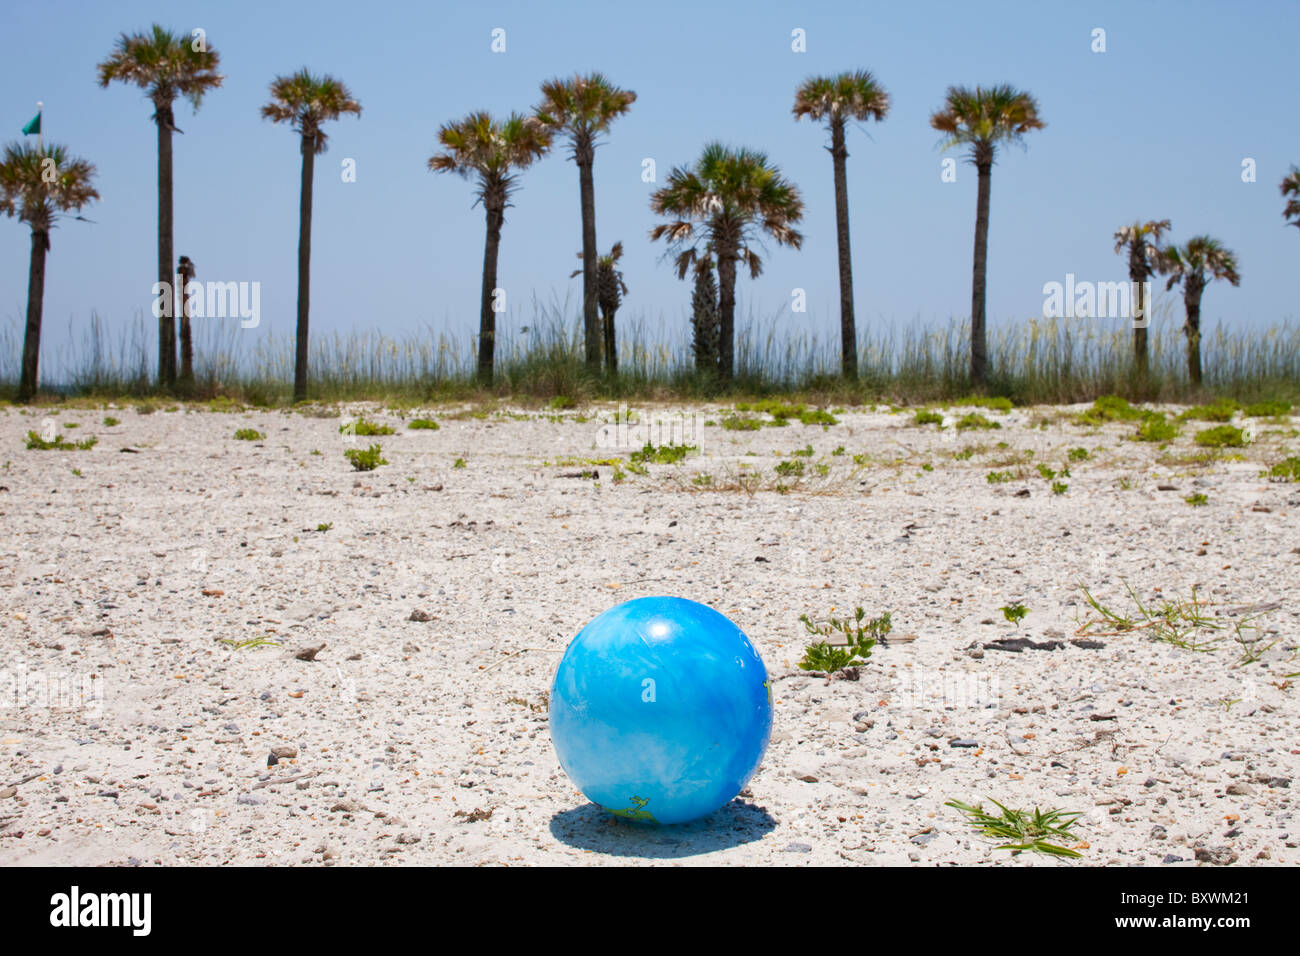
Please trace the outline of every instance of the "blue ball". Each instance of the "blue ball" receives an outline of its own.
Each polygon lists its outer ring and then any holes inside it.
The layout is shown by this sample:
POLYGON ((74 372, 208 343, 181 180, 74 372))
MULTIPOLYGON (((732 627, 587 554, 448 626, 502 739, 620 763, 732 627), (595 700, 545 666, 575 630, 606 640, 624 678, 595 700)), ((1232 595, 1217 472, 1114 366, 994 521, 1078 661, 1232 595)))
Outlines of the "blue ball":
POLYGON ((763 661, 745 634, 725 616, 702 604, 676 597, 645 597, 621 604, 596 617, 569 643, 551 687, 549 723, 559 762, 572 781, 591 801, 620 816, 659 823, 680 823, 703 816, 732 800, 756 772, 768 744, 773 720, 771 687, 763 661))

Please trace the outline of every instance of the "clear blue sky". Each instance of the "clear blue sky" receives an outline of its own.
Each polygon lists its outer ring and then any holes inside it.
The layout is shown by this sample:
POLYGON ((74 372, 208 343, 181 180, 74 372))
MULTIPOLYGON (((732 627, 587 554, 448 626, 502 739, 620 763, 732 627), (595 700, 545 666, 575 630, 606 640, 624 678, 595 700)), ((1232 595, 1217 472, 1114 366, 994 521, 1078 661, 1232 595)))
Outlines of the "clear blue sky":
MULTIPOLYGON (((640 98, 597 153, 595 172, 599 246, 623 239, 628 296, 625 312, 679 335, 689 294, 646 235, 654 224, 640 162, 653 156, 662 182, 671 166, 690 162, 711 138, 763 149, 802 190, 806 203, 803 251, 770 247, 764 276, 740 282, 741 308, 828 336, 838 315, 832 179, 824 129, 791 118, 792 91, 809 74, 869 68, 893 95, 886 121, 849 131, 849 183, 858 323, 939 323, 968 314, 975 196, 974 169, 961 162, 956 184, 941 183, 938 135, 927 123, 949 84, 1011 83, 1035 94, 1048 127, 1000 156, 993 175, 988 301, 995 322, 1039 314, 1045 281, 1126 279, 1124 261, 1111 251, 1113 230, 1134 218, 1171 218, 1176 240, 1207 231, 1239 253, 1242 286, 1214 286, 1205 294, 1205 319, 1248 327, 1294 319, 1300 231, 1284 226, 1277 182, 1300 157, 1300 131, 1294 109, 1297 3, 768 3, 478 3, 70 2, 4 3, 0 31, 9 41, 0 65, 3 141, 14 139, 43 99, 46 136, 97 164, 101 201, 86 212, 96 225, 65 221, 53 236, 45 300, 47 343, 53 349, 96 310, 110 326, 124 328, 149 307, 155 273, 156 149, 150 106, 133 87, 98 88, 94 72, 120 32, 142 30, 155 20, 180 32, 203 27, 227 78, 196 114, 178 102, 175 152, 176 250, 196 260, 200 279, 261 281, 263 326, 242 336, 293 333, 299 158, 295 135, 258 117, 271 78, 305 65, 345 80, 364 107, 364 115, 331 124, 331 147, 316 166, 312 331, 380 328, 397 335, 431 325, 467 341, 476 327, 484 224, 466 181, 426 170, 439 124, 478 108, 500 113, 533 107, 542 79, 599 69, 640 98), (808 314, 789 312, 794 287, 807 290, 808 314), (341 182, 340 161, 355 158, 358 182, 341 182), (507 52, 491 52, 491 30, 506 29, 507 52), (806 30, 807 53, 791 52, 792 29, 806 30), (1257 183, 1241 182, 1244 157, 1257 161, 1257 183), (1107 53, 1090 51, 1095 27, 1106 29, 1107 53)), ((529 324, 531 296, 580 299, 580 279, 568 280, 581 240, 576 167, 559 151, 525 173, 505 225, 499 279, 509 296, 508 325, 529 324)), ((0 221, 0 322, 18 323, 24 314, 30 236, 16 221, 0 221)))

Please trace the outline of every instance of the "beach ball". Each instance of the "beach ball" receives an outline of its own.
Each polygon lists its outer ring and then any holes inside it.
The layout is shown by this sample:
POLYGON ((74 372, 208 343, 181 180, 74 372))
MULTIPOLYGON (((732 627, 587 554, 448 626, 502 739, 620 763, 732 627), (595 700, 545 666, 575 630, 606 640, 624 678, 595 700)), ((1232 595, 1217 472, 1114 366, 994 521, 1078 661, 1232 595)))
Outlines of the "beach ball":
POLYGON ((773 717, 771 685, 761 658, 745 634, 724 615, 700 603, 676 597, 644 597, 621 604, 597 616, 569 643, 552 684, 549 717, 552 738, 561 766, 583 795, 609 812, 634 820, 668 824, 688 821, 710 813, 732 800, 756 772, 769 740, 773 717))

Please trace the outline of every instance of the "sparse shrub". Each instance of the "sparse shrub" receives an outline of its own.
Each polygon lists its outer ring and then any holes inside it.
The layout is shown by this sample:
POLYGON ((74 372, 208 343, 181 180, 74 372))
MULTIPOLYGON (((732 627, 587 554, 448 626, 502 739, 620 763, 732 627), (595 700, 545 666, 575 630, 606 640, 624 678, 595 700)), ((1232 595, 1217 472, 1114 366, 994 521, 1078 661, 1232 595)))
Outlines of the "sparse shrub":
POLYGON ((260 441, 265 439, 265 434, 251 428, 243 428, 238 430, 234 434, 234 438, 238 440, 251 441, 260 441))
POLYGON ((1081 461, 1089 459, 1090 455, 1086 448, 1081 447, 1077 447, 1068 451, 1068 457, 1070 461, 1081 461))
POLYGON ((761 420, 753 417, 732 415, 724 418, 721 423, 721 427, 726 430, 732 430, 751 431, 761 429, 763 424, 761 420))
POLYGON ((1212 404, 1194 406, 1184 410, 1179 417, 1185 420, 1192 420, 1222 422, 1229 422, 1236 412, 1242 408, 1241 404, 1233 399, 1224 398, 1215 400, 1212 404))
POLYGON ((1134 436, 1135 440, 1143 442, 1168 442, 1176 439, 1178 432, 1178 426, 1173 422, 1166 420, 1162 413, 1148 413, 1138 427, 1134 436))
POLYGON ((391 426, 379 424, 362 419, 342 425, 339 429, 340 433, 352 434, 362 436, 384 436, 394 434, 394 430, 391 426))
POLYGON ((389 463, 382 456, 381 445, 376 443, 364 450, 358 449, 348 449, 343 453, 356 471, 370 471, 389 463))
POLYGON ((958 419, 954 426, 959 430, 976 429, 1001 429, 1000 423, 994 422, 977 412, 970 412, 958 419))
POLYGON ((802 424, 807 425, 821 425, 825 427, 838 424, 838 420, 831 414, 821 409, 800 412, 798 417, 802 424))
POLYGON ((1300 481, 1300 457, 1292 456, 1272 466, 1267 473, 1267 477, 1273 481, 1300 481))
POLYGON ((1289 414, 1292 407, 1290 403, 1279 401, 1266 401, 1245 406, 1242 413, 1248 417, 1277 417, 1289 414))
POLYGON ((103 424, 107 427, 114 427, 120 424, 120 420, 112 416, 108 416, 103 419, 103 424))
POLYGON ((857 606, 853 619, 833 619, 822 625, 817 625, 805 615, 799 616, 807 632, 823 639, 806 647, 804 657, 798 664, 800 669, 829 675, 847 668, 855 668, 867 662, 878 639, 883 638, 891 632, 892 626, 890 611, 868 622, 865 618, 865 610, 857 606), (832 644, 829 640, 836 632, 843 637, 843 641, 832 644))
POLYGON ((26 448, 30 450, 89 450, 97 444, 97 438, 92 436, 74 443, 64 441, 62 434, 56 434, 53 440, 47 441, 43 439, 34 431, 27 431, 26 448))
POLYGON ((1219 448, 1226 447, 1245 447, 1246 441, 1243 433, 1240 428, 1230 425, 1222 425, 1200 431, 1195 437, 1196 444, 1203 447, 1219 448))
POLYGON ((917 426, 923 426, 933 424, 941 426, 943 421, 943 415, 935 411, 929 409, 918 411, 913 418, 913 424, 917 426))
POLYGON ((1184 499, 1186 503, 1194 507, 1204 506, 1208 504, 1208 497, 1203 493, 1196 493, 1188 496, 1184 499))
POLYGON ((629 458, 634 462, 641 463, 674 464, 681 462, 689 453, 699 450, 697 446, 680 445, 673 443, 657 447, 648 442, 640 451, 633 452, 629 458))
POLYGON ((1142 417, 1143 412, 1121 397, 1107 394, 1096 399, 1091 408, 1075 416, 1075 422, 1079 424, 1097 426, 1113 421, 1137 420, 1142 417))
POLYGON ((1011 411, 1012 403, 1010 399, 1002 396, 970 396, 953 402, 953 406, 980 407, 995 411, 1006 413, 1011 411))
POLYGON ((411 430, 439 430, 440 426, 437 422, 431 419, 423 418, 417 418, 407 422, 407 428, 411 430))

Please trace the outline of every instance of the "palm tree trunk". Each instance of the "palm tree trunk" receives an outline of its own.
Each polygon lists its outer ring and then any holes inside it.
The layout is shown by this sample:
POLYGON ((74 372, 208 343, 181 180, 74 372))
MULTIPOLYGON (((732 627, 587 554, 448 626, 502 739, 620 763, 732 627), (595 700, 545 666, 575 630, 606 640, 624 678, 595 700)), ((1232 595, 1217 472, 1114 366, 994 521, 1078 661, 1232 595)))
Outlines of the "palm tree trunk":
POLYGON ((33 230, 31 236, 31 249, 26 324, 18 401, 24 403, 31 401, 35 396, 37 390, 39 351, 43 309, 43 297, 46 255, 48 247, 48 232, 33 230))
POLYGON ((837 117, 831 122, 832 140, 831 154, 833 160, 840 289, 842 372, 844 378, 852 380, 857 378, 857 352, 851 262, 849 220, 846 173, 847 148, 845 144, 844 123, 842 117, 837 117))
POLYGON ((601 358, 601 330, 598 312, 597 247, 595 221, 593 168, 594 152, 589 141, 579 139, 575 143, 580 179, 583 256, 583 308, 586 363, 589 370, 595 374, 599 374, 601 358))
POLYGON ((504 209, 485 203, 486 213, 486 232, 481 303, 478 365, 478 376, 482 385, 491 385, 493 379, 494 363, 495 329, 494 295, 497 285, 498 258, 504 209))
POLYGON ((160 388, 171 388, 176 382, 176 352, 175 297, 173 263, 173 162, 172 135, 174 116, 171 104, 156 104, 155 118, 158 135, 158 280, 168 290, 173 309, 162 309, 164 314, 159 318, 159 358, 158 381, 160 388))
POLYGON ((314 170, 315 136, 303 136, 301 143, 302 163, 300 201, 300 223, 298 257, 298 286, 295 373, 293 398, 295 402, 304 401, 307 395, 309 340, 310 265, 311 243, 312 197, 314 170))
POLYGON ((1134 285, 1137 304, 1137 310, 1135 314, 1141 317, 1142 325, 1134 327, 1134 355, 1136 382, 1138 397, 1145 396, 1149 368, 1147 325, 1150 319, 1148 312, 1151 304, 1146 301, 1145 291, 1146 286, 1144 274, 1131 274, 1131 281, 1134 285))
POLYGON ((983 388, 987 380, 986 310, 986 288, 987 254, 992 156, 987 160, 977 161, 978 182, 977 203, 973 265, 970 366, 971 382, 976 389, 983 388))
POLYGON ((178 271, 180 278, 179 289, 176 290, 178 302, 177 306, 180 324, 180 352, 181 360, 180 383, 187 392, 192 389, 194 379, 193 366, 193 347, 191 326, 186 289, 189 283, 189 276, 178 271))
POLYGON ((1200 327, 1201 299, 1204 288, 1189 278, 1185 292, 1187 355, 1189 377, 1193 388, 1199 388, 1202 382, 1202 376, 1200 342, 1201 338, 1200 327))
POLYGON ((617 375, 617 354, 616 341, 615 312, 611 311, 604 314, 605 351, 605 361, 607 372, 611 377, 617 375))
POLYGON ((730 383, 734 374, 734 331, 736 271, 736 261, 733 250, 728 248, 718 250, 719 296, 719 372, 722 383, 730 383))

